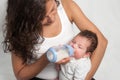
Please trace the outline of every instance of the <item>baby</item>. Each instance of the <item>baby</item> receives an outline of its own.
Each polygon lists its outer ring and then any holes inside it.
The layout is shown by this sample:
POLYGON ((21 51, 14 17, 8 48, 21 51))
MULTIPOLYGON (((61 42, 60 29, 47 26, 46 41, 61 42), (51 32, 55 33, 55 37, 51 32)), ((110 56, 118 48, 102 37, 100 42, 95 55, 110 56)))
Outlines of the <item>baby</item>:
POLYGON ((61 64, 60 67, 59 76, 59 80, 85 80, 85 78, 91 67, 90 55, 91 55, 96 48, 97 47, 98 41, 96 34, 90 31, 86 30, 83 31, 81 31, 77 36, 76 35, 72 41, 70 41, 69 45, 71 45, 73 47, 74 51, 74 56, 72 56, 70 62, 69 62, 65 64, 61 64))

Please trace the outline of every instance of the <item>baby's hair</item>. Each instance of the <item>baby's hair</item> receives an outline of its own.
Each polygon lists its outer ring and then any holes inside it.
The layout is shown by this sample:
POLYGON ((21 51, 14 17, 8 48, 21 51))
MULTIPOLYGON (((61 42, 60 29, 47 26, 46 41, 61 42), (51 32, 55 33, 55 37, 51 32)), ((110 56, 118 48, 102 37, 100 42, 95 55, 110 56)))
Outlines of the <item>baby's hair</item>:
POLYGON ((98 39, 96 34, 91 31, 87 30, 83 30, 85 31, 82 31, 77 35, 81 36, 86 37, 91 43, 89 47, 87 48, 87 52, 91 52, 92 53, 96 48, 98 44, 98 39))

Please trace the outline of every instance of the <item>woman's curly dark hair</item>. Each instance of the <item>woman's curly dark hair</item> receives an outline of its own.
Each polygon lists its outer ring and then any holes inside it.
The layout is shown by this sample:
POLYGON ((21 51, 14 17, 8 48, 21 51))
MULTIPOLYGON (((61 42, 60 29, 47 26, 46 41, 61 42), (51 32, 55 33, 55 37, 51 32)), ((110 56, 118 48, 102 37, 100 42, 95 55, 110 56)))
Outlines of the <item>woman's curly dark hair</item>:
MULTIPOLYGON (((7 12, 6 19, 6 25, 4 35, 5 33, 5 38, 3 44, 4 42, 4 51, 7 52, 9 51, 15 54, 23 59, 23 63, 29 61, 30 61, 35 58, 33 54, 35 49, 34 46, 36 43, 37 45, 39 41, 41 44, 44 40, 43 36, 42 23, 41 23, 45 16, 46 12, 46 7, 45 7, 47 0, 8 0, 7 12)), ((59 2, 55 0, 57 4, 59 2)))

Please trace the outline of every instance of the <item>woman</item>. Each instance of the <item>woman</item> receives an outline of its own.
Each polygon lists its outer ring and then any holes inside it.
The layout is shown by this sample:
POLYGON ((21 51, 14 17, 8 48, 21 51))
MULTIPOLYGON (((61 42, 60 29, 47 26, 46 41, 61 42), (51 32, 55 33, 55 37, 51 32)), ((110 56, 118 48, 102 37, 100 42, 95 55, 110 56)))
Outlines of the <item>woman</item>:
MULTIPOLYGON (((92 63, 92 67, 86 78, 86 80, 90 80, 93 76, 97 69, 102 59, 107 45, 107 41, 106 39, 93 23, 89 21, 78 6, 73 0, 58 0, 60 1, 54 0, 8 0, 7 14, 6 19, 7 23, 6 24, 6 36, 4 41, 6 48, 5 46, 5 51, 9 50, 11 53, 13 70, 15 75, 18 80, 29 80, 36 76, 36 77, 47 80, 45 79, 53 80, 57 78, 57 72, 53 63, 50 63, 47 59, 45 54, 44 54, 50 47, 61 44, 64 44, 68 42, 74 37, 72 27, 73 22, 77 25, 78 29, 82 31, 86 29, 91 31, 97 34, 98 40, 98 44, 97 48, 94 52, 94 53, 91 57, 92 63)), ((70 58, 66 58, 58 63, 58 64, 62 64, 68 62, 70 58)))

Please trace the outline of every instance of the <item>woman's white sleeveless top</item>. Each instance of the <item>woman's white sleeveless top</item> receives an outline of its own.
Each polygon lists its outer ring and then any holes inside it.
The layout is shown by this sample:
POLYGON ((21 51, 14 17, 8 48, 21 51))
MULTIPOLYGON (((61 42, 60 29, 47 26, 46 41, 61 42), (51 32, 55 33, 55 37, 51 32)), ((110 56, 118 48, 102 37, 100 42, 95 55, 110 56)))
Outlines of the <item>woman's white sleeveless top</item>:
MULTIPOLYGON (((61 31, 57 36, 49 38, 45 38, 44 42, 43 43, 39 45, 40 44, 36 45, 37 50, 38 49, 40 49, 36 51, 36 54, 38 58, 41 57, 42 53, 45 53, 49 48, 53 46, 57 46, 62 44, 66 44, 67 43, 74 37, 73 26, 69 20, 66 13, 65 12, 65 11, 61 3, 61 2, 60 0, 60 5, 58 7, 58 15, 59 15, 62 27, 61 29, 63 29, 61 31)), ((43 72, 40 72, 37 76, 37 77, 42 78, 48 80, 52 80, 56 78, 58 74, 55 68, 55 65, 52 63, 48 64, 42 71, 43 72)), ((57 26, 56 27, 57 29, 57 26)))

